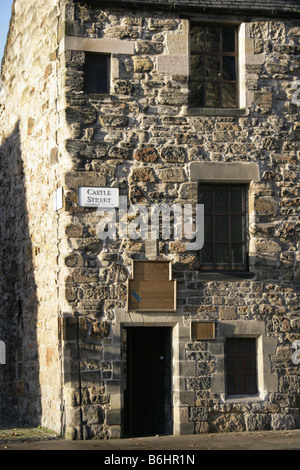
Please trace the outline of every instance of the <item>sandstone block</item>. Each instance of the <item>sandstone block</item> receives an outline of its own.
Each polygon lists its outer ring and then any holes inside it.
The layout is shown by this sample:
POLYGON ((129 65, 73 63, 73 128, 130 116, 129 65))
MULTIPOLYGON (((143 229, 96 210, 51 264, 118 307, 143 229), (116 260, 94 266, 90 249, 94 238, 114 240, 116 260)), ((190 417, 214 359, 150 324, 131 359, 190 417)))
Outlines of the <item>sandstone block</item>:
POLYGON ((32 135, 32 134, 34 130, 35 121, 34 119, 29 117, 27 121, 27 132, 28 136, 32 135))
POLYGON ((146 55, 154 55, 161 54, 163 51, 164 47, 162 42, 148 41, 137 41, 136 44, 136 50, 137 54, 146 55))
POLYGON ((157 60, 157 66, 158 72, 166 74, 188 76, 189 72, 189 63, 188 56, 182 55, 160 55, 157 60))
POLYGON ((270 430, 271 426, 271 419, 270 415, 266 414, 265 415, 261 414, 247 414, 245 415, 245 419, 246 427, 247 431, 257 431, 270 430))
POLYGON ((73 224, 71 224, 67 226, 65 230, 65 234, 69 237, 73 238, 82 237, 83 233, 83 227, 79 225, 73 224))
POLYGON ((169 168, 161 170, 160 175, 161 181, 166 183, 170 182, 184 182, 186 178, 185 172, 183 169, 179 168, 169 168))
POLYGON ((178 26, 178 22, 174 19, 168 19, 150 18, 149 21, 149 30, 158 31, 172 30, 177 28, 178 26))
POLYGON ((253 101, 257 106, 269 108, 270 107, 272 107, 273 99, 273 94, 271 93, 256 91, 254 91, 253 94, 253 101))
POLYGON ((134 88, 131 82, 127 80, 118 80, 114 82, 114 91, 116 94, 127 95, 131 95, 133 92, 134 88))
POLYGON ((190 389, 197 390, 202 390, 209 389, 210 385, 210 377, 208 377, 202 376, 204 377, 187 378, 186 380, 187 386, 187 390, 192 390, 190 389))
POLYGON ((77 289, 72 286, 68 285, 67 285, 65 289, 65 297, 68 302, 72 302, 76 300, 77 296, 77 289))
POLYGON ((186 157, 186 151, 184 147, 176 146, 167 146, 162 148, 161 155, 162 159, 166 162, 184 162, 186 157))
POLYGON ((202 421, 207 421, 208 417, 208 409, 203 407, 191 407, 190 410, 189 417, 189 421, 197 421, 195 422, 202 421))
POLYGON ((83 264, 83 260, 81 256, 77 254, 71 254, 65 258, 65 265, 69 267, 82 266, 83 264))
POLYGON ((254 201, 250 201, 250 211, 253 210, 257 211, 260 215, 275 215, 277 211, 277 203, 276 199, 270 196, 263 196, 261 197, 255 198, 254 201))
POLYGON ((175 105, 180 106, 189 104, 188 103, 188 93, 180 90, 174 89, 169 89, 167 90, 162 90, 160 91, 158 99, 161 104, 166 105, 175 105))
POLYGON ((186 34, 179 34, 169 33, 166 35, 167 39, 167 45, 168 53, 171 55, 179 56, 180 55, 188 56, 188 52, 189 36, 186 34))
POLYGON ((95 109, 91 107, 83 107, 73 108, 69 107, 65 109, 66 122, 69 124, 79 123, 84 125, 93 124, 96 122, 97 118, 97 113, 95 109))
POLYGON ((198 183, 183 183, 180 188, 179 195, 180 198, 185 199, 190 199, 194 201, 198 201, 198 183))
POLYGON ((80 339, 85 339, 87 332, 87 325, 86 318, 84 317, 65 317, 63 320, 63 339, 66 341, 77 340, 78 334, 80 339))
POLYGON ((217 414, 217 417, 212 416, 212 421, 209 429, 213 432, 226 432, 230 431, 241 432, 245 431, 245 421, 244 414, 240 413, 222 413, 221 416, 217 414))
POLYGON ((237 317, 236 307, 220 307, 220 311, 219 312, 220 316, 220 320, 235 320, 237 317))
POLYGON ((100 117, 100 122, 103 127, 126 127, 128 124, 128 118, 127 116, 117 115, 103 115, 101 116, 100 117))
POLYGON ((295 427, 295 417, 289 414, 277 413, 271 416, 271 429, 278 430, 287 430, 294 429, 295 427))
POLYGON ((131 182, 143 181, 146 182, 154 182, 155 180, 154 171, 150 168, 144 167, 140 167, 138 168, 134 168, 131 174, 130 179, 131 182))
POLYGON ((152 147, 141 147, 135 151, 134 158, 135 159, 139 161, 148 162, 155 162, 158 158, 159 156, 157 151, 156 148, 152 147))
POLYGON ((132 149, 124 147, 113 147, 109 150, 108 155, 110 158, 114 158, 124 160, 130 159, 132 156, 132 149))
POLYGON ((69 190, 75 190, 77 191, 80 186, 94 186, 105 187, 106 182, 106 178, 103 173, 77 172, 79 173, 70 172, 65 175, 65 188, 69 190))
POLYGON ((150 72, 153 68, 153 62, 149 59, 134 59, 134 71, 135 73, 139 73, 150 72))
POLYGON ((70 139, 66 141, 66 150, 73 156, 79 158, 88 158, 97 159, 106 156, 107 152, 107 144, 104 142, 94 141, 88 142, 90 141, 74 140, 70 139))
POLYGON ((102 321, 94 323, 91 329, 91 333, 90 334, 92 339, 102 339, 109 336, 110 332, 110 323, 106 321, 102 321))

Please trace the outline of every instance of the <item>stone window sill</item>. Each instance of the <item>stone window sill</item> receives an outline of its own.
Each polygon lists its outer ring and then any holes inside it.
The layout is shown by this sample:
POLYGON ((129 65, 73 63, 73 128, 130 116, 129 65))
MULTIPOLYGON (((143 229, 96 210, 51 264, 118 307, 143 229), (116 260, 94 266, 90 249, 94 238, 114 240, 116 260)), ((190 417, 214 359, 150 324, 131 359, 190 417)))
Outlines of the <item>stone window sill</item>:
POLYGON ((210 116, 214 117, 218 116, 231 117, 248 116, 249 114, 249 109, 245 108, 187 108, 186 113, 186 115, 191 116, 210 116))
POLYGON ((254 394, 256 395, 227 395, 222 397, 222 401, 228 403, 251 403, 260 402, 264 401, 264 397, 259 394, 254 394))
POLYGON ((251 272, 247 271, 233 272, 215 272, 217 271, 212 272, 198 271, 197 279, 201 281, 239 281, 245 279, 253 279, 255 278, 255 274, 251 272))
POLYGON ((88 93, 87 96, 89 99, 94 100, 101 100, 109 98, 111 98, 111 94, 107 93, 88 93))

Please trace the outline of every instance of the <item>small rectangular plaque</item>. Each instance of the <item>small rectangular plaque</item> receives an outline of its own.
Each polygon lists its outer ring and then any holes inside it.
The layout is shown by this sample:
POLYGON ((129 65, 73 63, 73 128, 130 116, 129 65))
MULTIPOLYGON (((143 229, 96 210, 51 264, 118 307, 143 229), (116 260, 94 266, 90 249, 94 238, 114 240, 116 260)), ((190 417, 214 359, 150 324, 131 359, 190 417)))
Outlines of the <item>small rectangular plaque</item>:
POLYGON ((133 261, 133 274, 132 279, 128 280, 127 309, 135 311, 176 311, 176 280, 172 280, 172 267, 171 262, 165 261, 133 261))
POLYGON ((79 187, 79 207, 96 207, 111 208, 119 206, 119 188, 87 187, 79 187))
POLYGON ((191 327, 191 338, 194 340, 210 340, 215 339, 215 322, 192 322, 191 327))

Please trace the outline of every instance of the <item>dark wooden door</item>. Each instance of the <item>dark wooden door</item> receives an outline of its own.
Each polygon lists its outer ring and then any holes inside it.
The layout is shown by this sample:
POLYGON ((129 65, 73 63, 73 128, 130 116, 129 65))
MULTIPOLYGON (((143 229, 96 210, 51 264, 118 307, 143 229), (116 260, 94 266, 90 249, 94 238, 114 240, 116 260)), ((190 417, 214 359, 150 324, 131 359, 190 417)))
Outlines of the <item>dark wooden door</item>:
POLYGON ((127 329, 127 337, 126 342, 127 376, 125 394, 124 427, 125 435, 130 436, 136 436, 162 434, 167 432, 170 419, 170 404, 171 351, 170 328, 150 327, 133 327, 127 329))

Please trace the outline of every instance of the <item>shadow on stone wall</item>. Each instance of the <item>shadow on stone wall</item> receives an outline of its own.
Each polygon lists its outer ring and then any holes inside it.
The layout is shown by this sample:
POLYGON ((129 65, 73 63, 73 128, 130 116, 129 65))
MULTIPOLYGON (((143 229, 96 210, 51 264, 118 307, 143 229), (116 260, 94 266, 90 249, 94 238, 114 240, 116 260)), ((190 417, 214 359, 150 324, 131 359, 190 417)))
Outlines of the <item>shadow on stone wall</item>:
POLYGON ((1 365, 0 386, 0 392, 2 396, 2 416, 7 416, 25 423, 37 425, 40 421, 41 409, 36 325, 38 303, 34 276, 33 261, 33 250, 30 235, 26 199, 26 182, 23 164, 19 123, 17 123, 11 135, 5 140, 0 148, 0 221, 2 228, 0 235, 1 273, 0 288, 0 339, 6 343, 6 365, 1 365))

